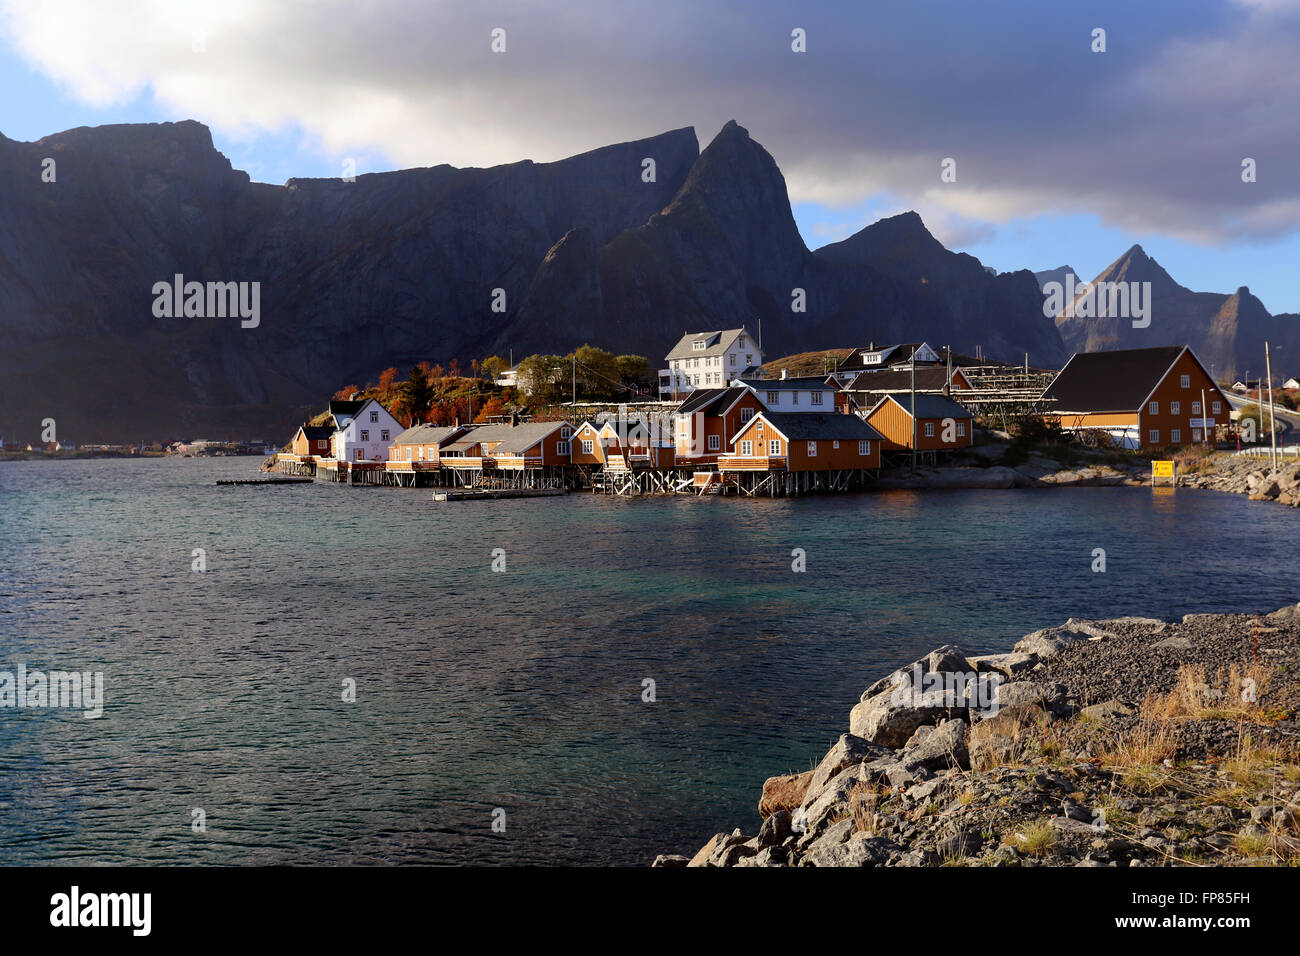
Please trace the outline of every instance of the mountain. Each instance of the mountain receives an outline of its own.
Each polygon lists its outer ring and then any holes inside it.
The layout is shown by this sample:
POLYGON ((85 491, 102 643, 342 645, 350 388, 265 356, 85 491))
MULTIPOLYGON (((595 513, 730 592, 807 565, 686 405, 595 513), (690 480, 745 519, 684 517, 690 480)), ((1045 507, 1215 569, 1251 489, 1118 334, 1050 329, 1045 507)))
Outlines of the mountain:
POLYGON ((1191 291, 1181 285, 1138 245, 1134 245, 1093 280, 1093 285, 1104 282, 1150 283, 1149 326, 1135 329, 1131 317, 1070 315, 1063 309, 1055 321, 1064 343, 1072 351, 1188 344, 1221 381, 1242 377, 1248 369, 1256 373, 1263 368, 1265 340, 1272 346, 1274 377, 1280 379, 1300 372, 1300 317, 1292 314, 1271 315, 1245 285, 1230 294, 1191 291))
POLYGON ((989 275, 975 258, 945 250, 914 213, 885 220, 813 253, 798 234, 782 174, 772 156, 730 121, 703 151, 690 127, 548 163, 525 161, 484 169, 437 166, 339 179, 293 179, 282 186, 254 183, 215 149, 206 126, 187 122, 76 128, 29 144, 0 138, 0 338, 0 435, 34 439, 44 418, 55 418, 63 440, 121 440, 148 437, 279 437, 339 386, 373 380, 384 367, 501 353, 564 352, 583 342, 648 355, 655 366, 683 330, 760 325, 768 356, 866 341, 925 339, 957 348, 1050 364, 1066 354, 1030 272, 989 275), (153 287, 178 275, 186 281, 259 283, 260 317, 254 328, 236 318, 158 317, 153 287), (641 178, 645 158, 656 160, 653 182, 641 178), (801 289, 804 311, 791 308, 801 289), (52 159, 53 182, 42 179, 52 159))
POLYGON ((1034 275, 1042 290, 1049 282, 1056 282, 1064 286, 1068 275, 1075 275, 1076 285, 1080 280, 1077 271, 1068 265, 1063 265, 1057 268, 1035 272, 1034 275))

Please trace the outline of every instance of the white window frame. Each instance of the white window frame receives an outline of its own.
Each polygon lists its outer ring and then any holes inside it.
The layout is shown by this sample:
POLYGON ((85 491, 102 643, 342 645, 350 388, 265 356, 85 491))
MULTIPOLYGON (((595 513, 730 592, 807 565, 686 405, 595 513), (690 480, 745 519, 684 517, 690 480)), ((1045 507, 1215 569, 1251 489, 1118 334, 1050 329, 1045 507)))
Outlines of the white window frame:
POLYGON ((1182 388, 1190 388, 1190 375, 1186 374, 1182 374, 1180 377, 1180 384, 1182 388))
POLYGON ((1181 403, 1178 401, 1171 401, 1170 406, 1170 414, 1175 415, 1181 414, 1181 403))
POLYGON ((571 443, 566 440, 560 440, 556 442, 556 451, 557 455, 563 456, 571 454, 571 443))
POLYGON ((768 442, 768 457, 780 457, 781 455, 780 439, 770 439, 768 442))
POLYGON ((751 407, 745 407, 741 409, 741 423, 748 423, 753 417, 756 411, 751 407))
POLYGON ((581 441, 582 454, 586 455, 590 455, 594 453, 594 441, 591 439, 585 439, 581 441))
POLYGON ((771 405, 775 405, 779 404, 780 391, 767 391, 767 404, 771 405))
POLYGON ((1195 400, 1192 404, 1192 412, 1193 416, 1199 417, 1202 413, 1202 409, 1201 402, 1195 400))
POLYGON ((370 423, 379 423, 379 415, 377 411, 372 411, 369 412, 370 418, 370 423))
POLYGON ((707 447, 708 451, 720 451, 721 440, 719 435, 715 434, 710 434, 707 438, 707 447))
POLYGON ((814 439, 807 442, 807 457, 817 457, 817 443, 814 439))
POLYGON ((1155 415, 1159 415, 1159 402, 1154 400, 1149 402, 1148 409, 1149 414, 1155 415))
POLYGON ((859 456, 870 456, 870 440, 860 440, 858 443, 858 452, 859 456))
POLYGON ((364 429, 359 431, 359 440, 362 442, 369 442, 369 429, 364 429))
POLYGON ((390 429, 381 429, 381 441, 390 441, 390 429))
POLYGON ((1157 445, 1160 443, 1159 435, 1160 433, 1158 429, 1149 429, 1149 439, 1148 444, 1157 445))
POLYGON ((1217 415, 1221 413, 1221 402, 1216 401, 1211 403, 1211 413, 1217 415))
POLYGON ((741 457, 752 457, 753 451, 753 445, 752 440, 743 440, 741 443, 741 457))
POLYGON ((1171 430, 1170 437, 1171 444, 1181 444, 1181 429, 1176 428, 1171 430))
POLYGON ((934 437, 935 433, 935 427, 933 422, 926 422, 924 429, 924 437, 934 437))
POLYGON ((820 391, 815 391, 811 393, 811 405, 824 405, 824 393, 820 391))

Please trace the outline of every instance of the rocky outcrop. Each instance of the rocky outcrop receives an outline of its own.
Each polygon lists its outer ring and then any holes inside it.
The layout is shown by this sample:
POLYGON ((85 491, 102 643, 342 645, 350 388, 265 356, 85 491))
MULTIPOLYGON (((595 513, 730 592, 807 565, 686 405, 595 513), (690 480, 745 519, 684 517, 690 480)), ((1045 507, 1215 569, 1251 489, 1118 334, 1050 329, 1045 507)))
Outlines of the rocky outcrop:
MULTIPOLYGON (((1263 629, 1248 615, 1191 614, 1178 623, 1135 617, 1090 621, 1077 619, 1024 636, 1011 654, 973 656, 949 644, 871 684, 850 714, 850 732, 837 740, 813 772, 769 780, 764 787, 763 820, 754 837, 740 829, 715 835, 689 862, 691 866, 905 866, 960 865, 1140 866, 1185 864, 1252 865, 1300 860, 1300 713, 1300 604, 1269 614, 1263 629), (1252 683, 1239 703, 1234 683, 1245 673, 1252 683), (1213 688, 1228 673, 1227 697, 1213 688), (1248 662, 1263 657, 1263 669, 1248 662)), ((683 866, 686 856, 658 857, 654 866, 683 866)))

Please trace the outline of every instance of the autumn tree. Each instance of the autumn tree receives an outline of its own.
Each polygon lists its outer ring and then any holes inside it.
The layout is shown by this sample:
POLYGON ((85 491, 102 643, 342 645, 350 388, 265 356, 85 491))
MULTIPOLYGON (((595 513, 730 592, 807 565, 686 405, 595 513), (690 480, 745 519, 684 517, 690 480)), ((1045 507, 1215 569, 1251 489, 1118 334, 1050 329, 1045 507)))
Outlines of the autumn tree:
POLYGON ((349 385, 341 389, 332 395, 332 400, 345 401, 350 399, 355 394, 362 390, 356 385, 349 385))
POLYGON ((398 371, 394 366, 386 369, 381 373, 377 387, 380 394, 381 401, 386 403, 391 400, 392 389, 398 378, 398 371))
POLYGON ((480 363, 480 369, 486 378, 494 381, 500 377, 501 373, 509 368, 507 361, 498 355, 494 355, 483 359, 480 363))
POLYGON ((636 355, 620 355, 614 360, 620 380, 624 383, 630 385, 651 385, 651 366, 647 357, 636 355))
POLYGON ((504 406, 500 397, 492 396, 487 399, 474 421, 478 423, 485 422, 492 418, 503 415, 504 411, 504 406))

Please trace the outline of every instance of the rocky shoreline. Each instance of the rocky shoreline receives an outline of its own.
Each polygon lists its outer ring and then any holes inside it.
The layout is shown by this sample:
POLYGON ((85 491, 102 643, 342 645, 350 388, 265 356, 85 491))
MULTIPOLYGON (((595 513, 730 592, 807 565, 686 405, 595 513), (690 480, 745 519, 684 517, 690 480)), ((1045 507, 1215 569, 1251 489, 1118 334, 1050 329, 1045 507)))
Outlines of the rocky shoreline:
POLYGON ((810 771, 770 777, 763 786, 756 832, 717 833, 692 856, 660 855, 653 866, 1054 866, 1295 865, 1300 854, 1300 604, 1268 614, 1191 614, 1176 622, 1131 617, 1094 621, 1074 620, 1024 636, 1007 654, 975 655, 949 644, 870 685, 850 712, 848 729, 810 771))

